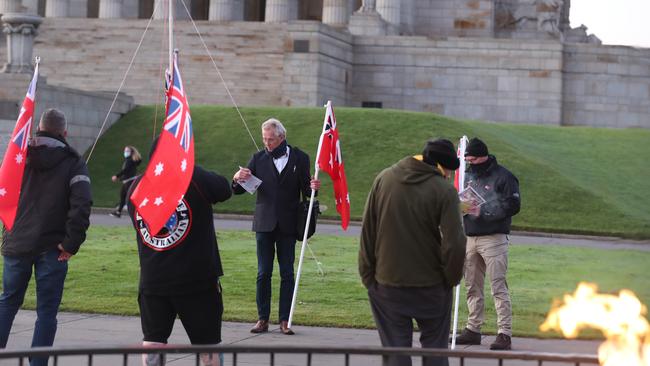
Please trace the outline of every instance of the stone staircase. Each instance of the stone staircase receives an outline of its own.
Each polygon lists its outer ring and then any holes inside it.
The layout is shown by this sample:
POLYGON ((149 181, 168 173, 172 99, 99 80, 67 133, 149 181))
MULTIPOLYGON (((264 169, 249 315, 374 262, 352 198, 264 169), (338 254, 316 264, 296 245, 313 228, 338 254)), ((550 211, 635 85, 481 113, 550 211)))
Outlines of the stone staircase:
MULTIPOLYGON (((46 76, 49 84, 90 91, 117 91, 149 20, 107 19, 45 18, 35 42, 34 54, 41 57, 41 75, 46 76)), ((285 47, 290 47, 286 25, 274 25, 251 22, 235 22, 224 24, 203 21, 196 23, 237 104, 246 105, 277 105, 281 103, 285 47)), ((191 22, 178 20, 175 24, 175 47, 180 50, 180 67, 185 87, 191 104, 218 104, 231 105, 231 101, 216 71, 191 22)), ((160 103, 162 99, 163 78, 162 73, 168 62, 168 43, 162 21, 153 21, 144 38, 124 85, 122 91, 134 97, 136 104, 160 103)), ((6 60, 6 47, 0 47, 0 60, 6 60)))

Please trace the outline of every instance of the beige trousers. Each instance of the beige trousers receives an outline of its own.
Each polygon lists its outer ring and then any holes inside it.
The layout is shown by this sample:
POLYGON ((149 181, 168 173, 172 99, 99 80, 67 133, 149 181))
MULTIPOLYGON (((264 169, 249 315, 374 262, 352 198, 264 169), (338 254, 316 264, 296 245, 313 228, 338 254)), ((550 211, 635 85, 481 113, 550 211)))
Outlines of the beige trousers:
POLYGON ((512 310, 506 277, 508 262, 508 236, 504 234, 495 234, 486 236, 467 237, 467 242, 464 277, 467 290, 467 300, 469 312, 467 326, 469 330, 480 333, 481 327, 484 323, 484 285, 486 273, 489 277, 491 288, 491 293, 494 299, 497 316, 497 322, 498 332, 512 336, 512 310))

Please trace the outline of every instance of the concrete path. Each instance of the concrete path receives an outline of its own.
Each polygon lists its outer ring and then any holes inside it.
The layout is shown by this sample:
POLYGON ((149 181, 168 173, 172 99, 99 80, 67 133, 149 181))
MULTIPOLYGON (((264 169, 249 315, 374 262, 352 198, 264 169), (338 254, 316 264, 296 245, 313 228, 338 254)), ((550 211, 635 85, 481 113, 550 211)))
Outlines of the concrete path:
MULTIPOLYGON (((250 334, 249 329, 253 324, 225 322, 222 330, 223 344, 228 345, 330 346, 347 347, 381 346, 376 330, 294 326, 297 335, 287 336, 280 333, 277 324, 269 333, 258 335, 250 334)), ((102 347, 115 345, 124 346, 139 345, 142 338, 139 318, 92 314, 62 313, 59 316, 59 327, 55 345, 62 347, 102 347)), ((513 351, 595 355, 600 341, 543 340, 524 338, 513 338, 513 351)), ((7 348, 14 349, 29 347, 31 340, 36 312, 21 310, 15 321, 7 348)), ((237 365, 269 365, 269 355, 240 354, 237 358, 237 365)), ((306 365, 306 355, 280 355, 275 357, 275 365, 281 366, 306 365)), ((313 355, 312 365, 344 366, 343 357, 338 355, 313 355)), ((168 355, 168 364, 182 366, 196 365, 194 355, 175 355, 168 355)), ((351 356, 351 365, 360 366, 381 365, 380 358, 372 356, 351 356)), ((176 344, 188 344, 189 342, 179 321, 177 321, 169 343, 176 344)), ((110 366, 122 364, 122 356, 93 357, 93 365, 110 366)), ((61 357, 57 365, 88 365, 86 357, 61 357)), ((481 346, 459 346, 458 349, 477 350, 487 351, 490 343, 494 341, 494 336, 485 336, 481 346)), ((468 360, 464 364, 478 366, 499 365, 496 360, 468 360)), ((530 361, 505 360, 504 364, 510 366, 538 365, 530 361)), ((139 355, 129 357, 128 365, 139 365, 139 355)), ((0 361, 0 365, 18 365, 17 360, 11 361, 0 361)), ((226 365, 232 365, 232 355, 225 355, 226 365)), ((556 365, 569 366, 567 364, 545 362, 544 365, 556 365)), ((418 333, 414 338, 414 345, 419 348, 418 333)), ((458 359, 450 360, 452 366, 459 365, 458 359)), ((420 365, 420 359, 414 359, 414 365, 420 365)))
MULTIPOLYGON (((618 238, 539 233, 514 232, 511 236, 511 244, 542 245, 552 245, 586 247, 604 249, 626 249, 650 251, 650 240, 642 241, 627 240, 618 238)), ((216 230, 251 230, 251 217, 244 215, 233 215, 219 214, 214 216, 216 230)), ((343 231, 338 223, 327 220, 319 220, 317 227, 317 233, 335 235, 359 237, 360 231, 360 225, 356 222, 351 223, 347 231, 343 231)), ((127 217, 117 218, 112 217, 107 214, 108 210, 99 209, 91 215, 91 225, 106 226, 125 226, 132 225, 127 217)))

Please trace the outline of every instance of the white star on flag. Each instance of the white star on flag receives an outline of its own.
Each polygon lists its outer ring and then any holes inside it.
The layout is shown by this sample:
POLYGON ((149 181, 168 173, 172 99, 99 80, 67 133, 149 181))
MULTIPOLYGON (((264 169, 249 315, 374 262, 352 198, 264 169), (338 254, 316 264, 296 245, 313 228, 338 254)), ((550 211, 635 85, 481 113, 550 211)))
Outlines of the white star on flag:
POLYGON ((139 208, 141 208, 145 206, 146 206, 149 201, 148 198, 145 197, 142 201, 139 206, 139 208))
POLYGON ((155 169, 154 174, 155 172, 155 176, 157 176, 161 175, 164 169, 164 166, 162 162, 160 162, 156 165, 155 169))
POLYGON ((15 158, 16 163, 21 164, 23 160, 23 157, 21 153, 18 153, 15 158))
POLYGON ((183 159, 181 165, 181 170, 184 172, 185 171, 187 167, 187 163, 186 159, 183 159))
POLYGON ((6 192, 7 193, 5 188, 0 188, 0 196, 5 196, 6 192))
POLYGON ((155 205, 160 206, 163 202, 163 201, 162 197, 157 197, 154 202, 155 205))

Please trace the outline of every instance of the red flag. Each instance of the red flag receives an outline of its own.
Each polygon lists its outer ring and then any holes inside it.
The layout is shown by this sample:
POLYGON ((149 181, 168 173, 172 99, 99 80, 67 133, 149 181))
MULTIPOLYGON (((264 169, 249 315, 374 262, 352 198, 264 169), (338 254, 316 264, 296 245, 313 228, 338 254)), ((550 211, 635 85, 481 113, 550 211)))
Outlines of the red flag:
POLYGON ((38 62, 35 67, 34 73, 21 108, 19 116, 2 162, 0 169, 0 218, 3 222, 6 229, 11 230, 13 226, 16 214, 24 172, 28 144, 31 136, 31 130, 34 111, 36 86, 38 77, 38 62))
POLYGON ((344 163, 342 157, 336 121, 331 101, 328 101, 317 161, 319 169, 329 174, 333 183, 334 191, 334 196, 337 211, 341 216, 341 224, 343 229, 346 230, 348 226, 350 218, 350 205, 349 194, 344 169, 344 163))
POLYGON ((155 150, 150 160, 144 175, 133 192, 130 198, 138 213, 147 225, 151 234, 158 233, 169 220, 186 191, 192 178, 194 166, 194 142, 192 128, 192 122, 187 97, 177 65, 177 57, 175 53, 174 59, 171 84, 167 92, 166 119, 155 150))

